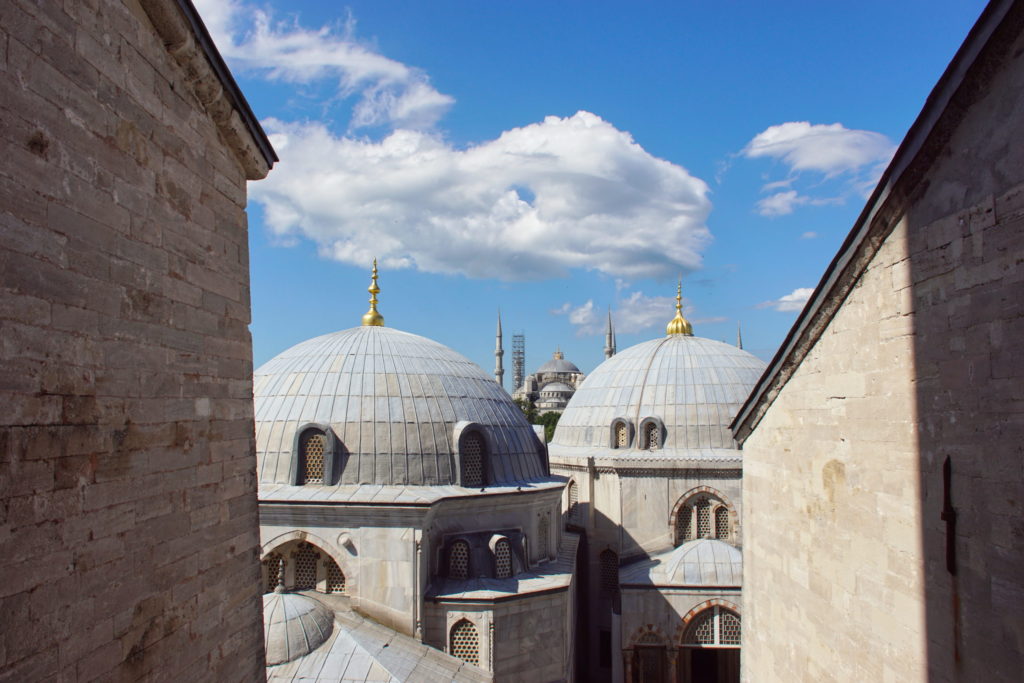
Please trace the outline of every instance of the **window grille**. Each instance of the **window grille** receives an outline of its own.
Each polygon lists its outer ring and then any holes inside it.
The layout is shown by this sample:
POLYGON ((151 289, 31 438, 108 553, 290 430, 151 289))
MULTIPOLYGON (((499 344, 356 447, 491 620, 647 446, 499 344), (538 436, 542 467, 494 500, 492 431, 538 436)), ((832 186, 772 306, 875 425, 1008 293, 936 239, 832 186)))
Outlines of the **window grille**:
POLYGON ((715 519, 715 538, 720 539, 729 539, 729 518, 728 509, 724 506, 720 506, 716 508, 714 515, 715 519))
POLYGON ((697 538, 711 538, 711 504, 709 500, 704 499, 697 502, 695 506, 697 514, 697 538))
POLYGON ((610 595, 618 592, 619 582, 619 576, 618 556, 613 550, 605 550, 600 555, 600 568, 601 592, 610 595))
POLYGON ((705 610, 697 615, 689 627, 683 645, 694 647, 720 647, 739 646, 741 642, 741 626, 739 616, 730 610, 716 606, 705 610))
POLYGON ((569 503, 568 508, 568 516, 570 521, 577 522, 579 514, 578 495, 578 490, 575 482, 570 482, 568 489, 568 499, 569 503))
POLYGON ((469 548, 468 543, 460 540, 452 543, 449 553, 449 569, 448 574, 450 578, 460 580, 466 580, 469 575, 469 548))
POLYGON ((481 435, 477 432, 471 431, 462 436, 460 452, 462 468, 462 486, 472 488, 484 486, 483 465, 484 443, 481 435))
POLYGON ((346 594, 346 577, 338 565, 330 558, 325 561, 326 567, 326 593, 346 594))
POLYGON ((506 539, 500 539, 495 545, 495 563, 496 571, 495 578, 508 578, 512 576, 512 562, 510 544, 506 539))
POLYGON ((284 573, 284 559, 282 555, 278 553, 270 553, 263 561, 263 565, 265 569, 266 581, 265 592, 273 592, 282 581, 284 573))
POLYGON ((624 423, 618 422, 615 428, 616 441, 615 448, 624 449, 628 447, 628 431, 626 426, 624 423))
POLYGON ((474 625, 464 618, 454 625, 450 633, 450 654, 463 661, 475 665, 479 664, 479 640, 477 631, 474 625))
POLYGON ((676 520, 675 537, 675 545, 677 546, 689 540, 692 540, 692 515, 693 511, 690 506, 684 505, 678 511, 676 520))
POLYGON ((654 422, 650 422, 645 425, 645 448, 652 450, 657 450, 660 446, 660 430, 658 425, 654 422))
POLYGON ((538 541, 541 557, 546 559, 549 555, 549 546, 550 542, 549 538, 550 532, 550 523, 547 513, 542 515, 538 524, 538 541))
POLYGON ((305 543, 300 543, 298 550, 293 553, 293 559, 295 563, 295 583, 294 588, 297 590, 315 590, 317 581, 316 570, 317 561, 320 557, 312 545, 305 543))
POLYGON ((303 434, 300 445, 302 457, 302 483, 320 484, 324 483, 324 458, 326 447, 326 436, 322 431, 310 429, 303 434))

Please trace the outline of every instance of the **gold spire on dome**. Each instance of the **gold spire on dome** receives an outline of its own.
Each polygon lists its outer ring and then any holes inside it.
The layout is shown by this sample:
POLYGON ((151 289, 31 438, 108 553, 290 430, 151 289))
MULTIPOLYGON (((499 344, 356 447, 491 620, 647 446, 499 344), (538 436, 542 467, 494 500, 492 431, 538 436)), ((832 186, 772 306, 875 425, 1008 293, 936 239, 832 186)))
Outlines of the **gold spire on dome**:
POLYGON ((380 291, 377 281, 378 280, 377 261, 375 257, 373 264, 371 284, 367 291, 372 295, 369 300, 370 306, 369 311, 362 316, 362 326, 384 326, 384 318, 377 310, 377 295, 380 291))
POLYGON ((671 335, 678 334, 688 336, 693 336, 692 324, 682 316, 681 278, 677 287, 676 306, 676 312, 675 316, 668 324, 666 328, 666 334, 671 335))

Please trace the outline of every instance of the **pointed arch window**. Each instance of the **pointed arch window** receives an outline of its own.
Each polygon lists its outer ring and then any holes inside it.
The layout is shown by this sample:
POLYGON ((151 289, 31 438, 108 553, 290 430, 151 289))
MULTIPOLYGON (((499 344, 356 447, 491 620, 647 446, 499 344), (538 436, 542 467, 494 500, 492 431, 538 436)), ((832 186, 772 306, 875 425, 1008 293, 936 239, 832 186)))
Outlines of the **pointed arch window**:
POLYGON ((300 437, 299 450, 299 477, 298 484, 324 484, 325 456, 327 449, 327 436, 321 429, 310 428, 305 430, 300 437))
POLYGON ((315 547, 308 543, 300 543, 296 551, 291 554, 295 569, 294 589, 299 590, 315 590, 317 583, 317 562, 321 556, 316 551, 315 547))
POLYGON ((684 639, 684 647, 739 647, 741 643, 741 629, 740 618, 735 612, 719 606, 714 606, 699 613, 693 620, 687 630, 684 639))
POLYGON ((702 538, 710 538, 726 541, 731 541, 734 531, 732 527, 732 515, 729 505, 715 492, 702 486, 705 489, 687 498, 678 506, 675 516, 672 520, 674 543, 677 546, 685 542, 702 538))
POLYGON ((451 629, 449 639, 449 651, 452 656, 471 664, 479 665, 479 636, 476 628, 469 620, 461 619, 451 629))
POLYGON ((459 580, 467 580, 470 568, 469 561, 469 544, 463 540, 457 540, 452 543, 449 550, 448 565, 448 574, 449 578, 459 580))

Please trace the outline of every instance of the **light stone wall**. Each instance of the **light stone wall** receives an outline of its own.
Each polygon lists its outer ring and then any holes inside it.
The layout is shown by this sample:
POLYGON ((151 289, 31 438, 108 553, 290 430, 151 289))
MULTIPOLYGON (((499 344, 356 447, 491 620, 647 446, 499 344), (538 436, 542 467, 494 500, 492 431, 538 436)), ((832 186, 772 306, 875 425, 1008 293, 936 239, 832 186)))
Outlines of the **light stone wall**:
POLYGON ((253 424, 246 197, 246 172, 228 132, 231 105, 214 115, 197 97, 196 87, 208 88, 206 104, 225 105, 200 48, 191 42, 172 57, 148 12, 177 13, 175 3, 104 0, 60 3, 6 0, 0 4, 0 343, 0 651, 0 680, 120 681, 138 679, 248 681, 263 679, 253 424), (208 69, 185 73, 181 59, 208 69))
POLYGON ((912 169, 880 215, 895 224, 853 289, 744 444, 747 542, 744 551, 744 675, 746 680, 1016 681, 1024 667, 1024 552, 1021 505, 1024 495, 1024 414, 1020 390, 1024 376, 1024 126, 1024 8, 1018 2, 983 51, 918 156, 927 166, 912 169), (942 517, 945 494, 942 468, 947 456, 952 466, 950 501, 958 516, 953 537, 942 517), (946 570, 947 541, 955 551, 955 575, 946 570))

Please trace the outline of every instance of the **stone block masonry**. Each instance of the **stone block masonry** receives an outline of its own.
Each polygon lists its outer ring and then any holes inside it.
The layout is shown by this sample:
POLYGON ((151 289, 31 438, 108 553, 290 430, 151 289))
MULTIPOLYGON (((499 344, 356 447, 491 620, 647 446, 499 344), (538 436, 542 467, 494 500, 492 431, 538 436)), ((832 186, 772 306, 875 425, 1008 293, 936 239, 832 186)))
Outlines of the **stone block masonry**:
POLYGON ((0 493, 0 681, 262 680, 264 676, 253 423, 247 227, 244 209, 246 181, 265 176, 273 159, 259 154, 262 132, 247 125, 202 41, 175 0, 89 0, 37 2, 6 0, 0 7, 0 493))

